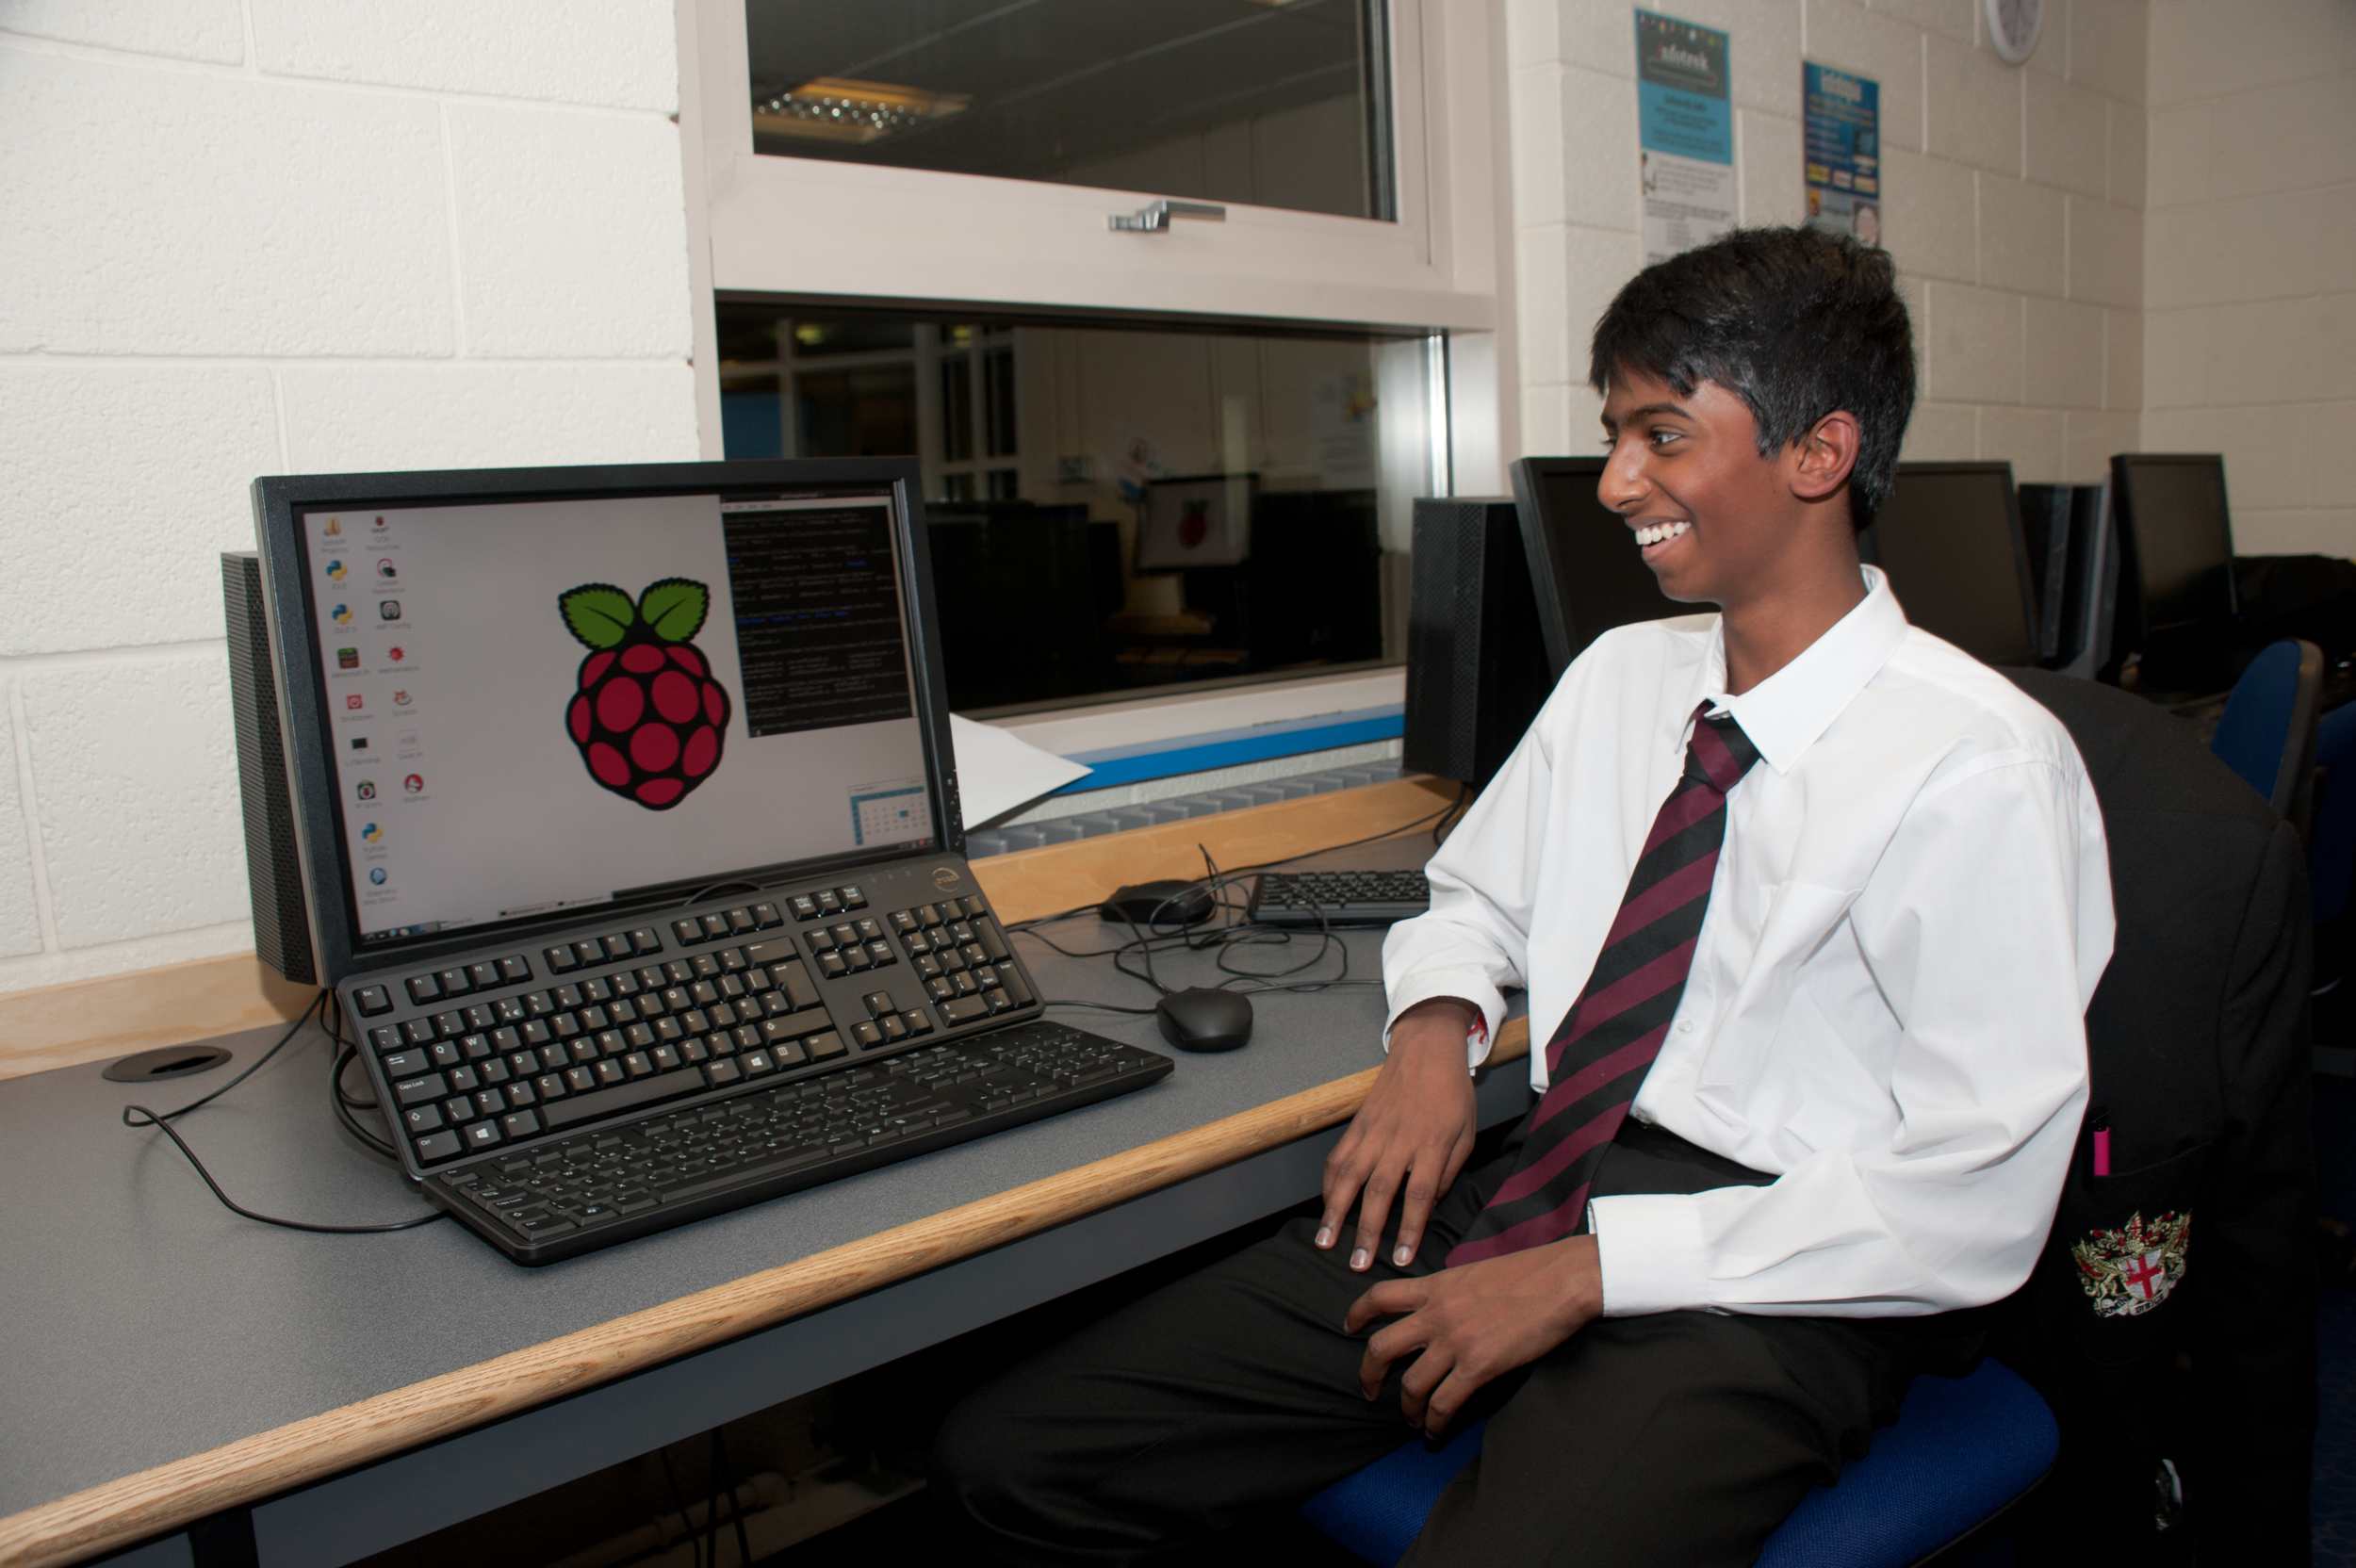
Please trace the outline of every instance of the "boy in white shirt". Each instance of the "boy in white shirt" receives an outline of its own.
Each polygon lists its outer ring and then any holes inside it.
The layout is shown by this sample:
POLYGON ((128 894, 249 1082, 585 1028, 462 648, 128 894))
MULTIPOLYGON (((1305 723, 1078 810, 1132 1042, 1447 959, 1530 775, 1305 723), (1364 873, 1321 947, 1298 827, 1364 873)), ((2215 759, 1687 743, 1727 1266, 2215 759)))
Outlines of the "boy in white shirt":
POLYGON ((1391 931, 1384 962, 1391 1011, 1384 1070, 1327 1164, 1322 1214, 1124 1310, 971 1398, 943 1427, 943 1489, 1011 1561, 1173 1561, 1381 1456, 1408 1425, 1437 1435, 1472 1412, 1490 1418, 1482 1456, 1442 1494, 1410 1562, 1745 1563, 1795 1501, 1861 1450, 1919 1368, 1965 1364, 1977 1346, 1969 1309, 2016 1289, 2044 1239, 2086 1102, 2084 1009, 2108 958, 2113 926, 2101 816, 2063 727, 2004 678, 1907 623, 1885 579, 1859 564, 1854 537, 1889 492, 1915 384, 1910 329, 1887 254, 1809 230, 1742 231, 1640 273, 1596 325, 1591 358, 1610 453, 1599 489, 1670 596, 1720 612, 1619 629, 1576 660, 1517 750, 1431 865, 1432 911, 1391 931), (1471 1084, 1514 985, 1529 991, 1534 1106, 1500 1152, 1475 1168, 1471 1084))

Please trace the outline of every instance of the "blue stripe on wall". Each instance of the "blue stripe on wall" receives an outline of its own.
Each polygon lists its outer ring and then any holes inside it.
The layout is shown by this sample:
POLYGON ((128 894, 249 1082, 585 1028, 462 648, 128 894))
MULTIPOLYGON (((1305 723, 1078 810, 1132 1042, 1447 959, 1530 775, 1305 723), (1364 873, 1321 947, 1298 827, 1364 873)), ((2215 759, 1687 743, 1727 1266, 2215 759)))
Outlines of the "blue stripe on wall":
POLYGON ((1403 733, 1403 708, 1395 706, 1284 726, 1268 726, 1190 737, 1176 743, 1165 742, 1073 755, 1070 760, 1090 766, 1090 773, 1055 792, 1075 793, 1312 752, 1398 738, 1403 733))

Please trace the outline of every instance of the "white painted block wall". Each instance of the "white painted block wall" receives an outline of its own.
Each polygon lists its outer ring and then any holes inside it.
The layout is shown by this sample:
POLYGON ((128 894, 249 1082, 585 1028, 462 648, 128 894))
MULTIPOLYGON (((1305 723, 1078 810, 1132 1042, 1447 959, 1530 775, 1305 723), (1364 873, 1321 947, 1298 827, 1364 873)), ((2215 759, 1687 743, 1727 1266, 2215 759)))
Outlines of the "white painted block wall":
POLYGON ((2356 557, 2356 7, 2346 0, 2237 0, 2231 6, 2154 0, 2151 35, 2151 142, 2145 362, 2146 444, 2156 449, 2223 452, 2237 550, 2246 554, 2315 552, 2356 557))
MULTIPOLYGON (((1921 396, 1905 448, 1906 457, 2007 459, 2022 482, 2097 479, 2113 451, 2135 449, 2145 381, 2143 310, 2147 21, 2145 0, 2049 0, 2044 36, 2025 68, 2004 65, 1980 35, 1978 0, 1661 0, 1651 8, 1730 32, 1742 221, 1793 222, 1801 217, 1801 61, 1812 58, 1879 81, 1887 182, 1883 229, 1916 321, 1921 396)), ((1597 399, 1585 384, 1587 336, 1615 291, 1640 266, 1633 21, 1627 0, 1506 0, 1522 452, 1556 454, 1598 450, 1597 399)))
POLYGON ((670 0, 610 0, 588 10, 558 0, 8 0, 0 6, 0 991, 250 947, 216 556, 253 543, 248 482, 263 473, 688 458, 697 455, 674 13, 670 0))

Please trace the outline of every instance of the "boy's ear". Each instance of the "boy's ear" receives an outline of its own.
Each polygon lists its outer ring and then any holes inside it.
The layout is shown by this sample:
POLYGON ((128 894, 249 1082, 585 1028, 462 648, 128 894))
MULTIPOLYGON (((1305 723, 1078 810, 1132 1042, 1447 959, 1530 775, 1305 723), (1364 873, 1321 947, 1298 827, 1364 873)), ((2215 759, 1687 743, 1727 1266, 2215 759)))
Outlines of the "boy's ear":
POLYGON ((1837 493, 1851 476, 1861 448, 1862 429, 1857 417, 1846 410, 1837 410, 1823 416, 1794 443, 1788 452, 1792 487, 1797 498, 1810 502, 1825 500, 1837 493))

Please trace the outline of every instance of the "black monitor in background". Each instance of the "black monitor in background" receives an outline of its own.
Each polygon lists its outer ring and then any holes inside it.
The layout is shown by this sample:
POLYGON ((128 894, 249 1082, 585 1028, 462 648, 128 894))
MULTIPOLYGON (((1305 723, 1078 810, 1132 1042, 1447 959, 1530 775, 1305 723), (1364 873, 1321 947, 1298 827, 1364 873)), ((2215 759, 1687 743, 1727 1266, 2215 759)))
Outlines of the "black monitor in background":
POLYGON ((2110 660, 2119 562, 2107 484, 2024 483, 2018 487, 2022 521, 2037 588, 2040 639, 2047 667, 2082 678, 2093 678, 2110 660))
POLYGON ((924 515, 933 570, 945 590, 937 596, 944 673, 952 710, 963 711, 1097 693, 1113 682, 1104 621, 1121 608, 1118 558, 1113 559, 1113 582, 1105 584, 1086 505, 1000 501, 929 501, 924 515), (1053 614, 1036 612, 1040 605, 1055 606, 1053 614))
POLYGON ((1651 568, 1644 564, 1625 520, 1601 503, 1596 492, 1603 458, 1523 458, 1512 466, 1513 491, 1538 621, 1551 672, 1556 678, 1601 633, 1620 626, 1703 612, 1707 606, 1680 603, 1662 595, 1651 568))
POLYGON ((2201 683, 2231 640, 2238 611, 2233 567, 2231 523, 2222 457, 2215 454, 2122 454, 2113 456, 2111 491, 2121 561, 2117 645, 2120 653, 2141 654, 2148 673, 2167 683, 2201 683))
POLYGON ((1991 665, 2037 666, 2042 651, 2020 506, 2008 462, 1901 463, 1890 495, 1858 540, 1861 558, 1884 570, 1909 621, 1991 665))

